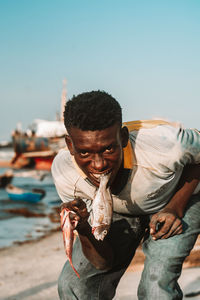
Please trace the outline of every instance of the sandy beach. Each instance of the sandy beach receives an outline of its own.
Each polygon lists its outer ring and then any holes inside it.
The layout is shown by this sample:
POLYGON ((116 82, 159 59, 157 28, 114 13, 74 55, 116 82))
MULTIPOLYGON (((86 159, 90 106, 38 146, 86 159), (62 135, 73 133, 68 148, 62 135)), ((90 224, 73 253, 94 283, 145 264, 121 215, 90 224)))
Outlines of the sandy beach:
MULTIPOLYGON (((60 231, 54 232, 43 238, 37 241, 17 245, 0 251, 0 264, 1 268, 0 277, 0 300, 21 300, 25 299, 30 300, 59 300, 57 292, 57 282, 58 276, 66 259, 63 247, 62 235, 60 231)), ((130 299, 130 296, 125 296, 127 289, 130 293, 130 288, 127 288, 127 282, 131 283, 131 277, 137 286, 138 283, 141 272, 144 257, 140 248, 137 253, 133 261, 129 267, 125 275, 128 280, 122 280, 119 286, 115 299, 120 300, 130 299)), ((187 268, 194 267, 199 276, 198 278, 200 283, 200 261, 199 252, 200 240, 198 240, 193 251, 184 264, 184 270, 191 270, 187 268)), ((136 296, 136 291, 137 287, 132 285, 133 292, 136 296)), ((194 299, 199 299, 198 296, 191 298, 194 299)), ((191 276, 189 272, 187 276, 191 276)))
POLYGON ((57 292, 57 279, 66 258, 63 248, 62 236, 61 232, 54 232, 41 240, 14 246, 0 251, 0 263, 1 267, 0 278, 0 300, 6 300, 39 299, 46 299, 53 300, 58 299, 57 292))

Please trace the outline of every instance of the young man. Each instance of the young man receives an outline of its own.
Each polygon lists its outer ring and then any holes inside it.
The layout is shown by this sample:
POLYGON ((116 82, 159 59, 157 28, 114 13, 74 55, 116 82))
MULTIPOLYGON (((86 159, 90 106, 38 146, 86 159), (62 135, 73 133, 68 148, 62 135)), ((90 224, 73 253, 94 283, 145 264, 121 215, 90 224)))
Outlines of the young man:
POLYGON ((120 279, 129 265, 140 242, 144 236, 143 249, 146 256, 143 273, 138 290, 138 298, 142 300, 148 300, 182 299, 182 293, 177 281, 181 273, 182 265, 185 258, 190 252, 200 231, 200 196, 198 192, 200 175, 200 136, 198 130, 184 129, 179 125, 157 120, 129 122, 122 126, 122 117, 120 104, 106 92, 94 91, 78 95, 67 102, 64 114, 64 120, 67 131, 66 142, 69 150, 65 149, 61 150, 54 160, 52 167, 52 173, 58 193, 63 202, 63 206, 77 214, 70 217, 79 221, 76 229, 78 234, 73 251, 73 264, 81 276, 78 278, 67 261, 59 278, 58 288, 60 299, 99 300, 112 299, 120 279), (110 229, 103 241, 95 239, 91 229, 92 204, 99 186, 100 175, 110 173, 110 178, 108 182, 113 201, 113 214, 110 229))

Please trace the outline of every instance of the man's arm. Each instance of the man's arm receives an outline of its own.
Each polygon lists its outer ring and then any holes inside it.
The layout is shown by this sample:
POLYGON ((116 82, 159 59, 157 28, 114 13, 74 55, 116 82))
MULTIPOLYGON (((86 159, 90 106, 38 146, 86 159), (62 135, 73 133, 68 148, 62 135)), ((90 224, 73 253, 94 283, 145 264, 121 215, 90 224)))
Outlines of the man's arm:
POLYGON ((154 214, 150 222, 150 233, 155 240, 160 238, 161 239, 167 238, 174 235, 182 233, 182 224, 181 219, 184 214, 186 206, 190 198, 198 184, 200 180, 200 164, 196 165, 188 165, 184 168, 183 173, 180 179, 178 187, 176 192, 168 204, 158 213, 154 214), (159 227, 160 224, 160 229, 159 227))
POLYGON ((87 220, 89 215, 87 211, 86 204, 82 199, 79 198, 67 203, 63 203, 61 209, 66 208, 75 212, 76 214, 71 215, 71 218, 77 219, 78 223, 76 230, 77 230, 82 247, 82 250, 85 256, 91 263, 97 269, 105 270, 109 270, 112 266, 113 258, 113 254, 112 250, 110 246, 106 240, 106 238, 102 241, 97 241, 92 233, 92 229, 87 220))

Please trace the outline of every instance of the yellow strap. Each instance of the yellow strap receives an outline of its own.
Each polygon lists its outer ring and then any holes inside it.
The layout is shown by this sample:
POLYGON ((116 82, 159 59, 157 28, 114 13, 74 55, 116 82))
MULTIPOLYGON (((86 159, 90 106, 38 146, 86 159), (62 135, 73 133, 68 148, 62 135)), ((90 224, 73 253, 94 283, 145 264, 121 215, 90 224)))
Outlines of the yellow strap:
MULTIPOLYGON (((147 129, 155 127, 161 125, 168 125, 177 126, 177 123, 174 123, 163 120, 139 120, 135 121, 124 122, 122 126, 126 126, 128 128, 129 132, 133 131, 137 131, 142 128, 145 129, 147 129)), ((124 150, 124 168, 130 169, 133 167, 135 159, 134 156, 134 152, 131 145, 130 140, 127 145, 123 150, 124 150)))
POLYGON ((133 152, 132 147, 129 139, 127 146, 124 149, 123 147, 124 157, 124 168, 128 169, 132 169, 134 160, 133 152))
POLYGON ((137 131, 142 128, 146 128, 146 129, 155 127, 159 125, 169 125, 169 124, 174 126, 176 124, 163 120, 136 120, 138 121, 134 121, 124 122, 123 125, 127 127, 130 133, 130 131, 132 131, 136 130, 137 131))

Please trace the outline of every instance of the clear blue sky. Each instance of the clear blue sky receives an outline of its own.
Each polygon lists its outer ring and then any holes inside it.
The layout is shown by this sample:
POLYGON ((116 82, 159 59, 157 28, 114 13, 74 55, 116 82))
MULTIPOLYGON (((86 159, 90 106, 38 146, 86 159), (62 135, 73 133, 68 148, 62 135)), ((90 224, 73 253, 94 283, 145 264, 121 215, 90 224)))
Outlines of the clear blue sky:
POLYGON ((17 121, 21 121, 24 129, 36 118, 54 120, 56 112, 60 110, 60 100, 62 89, 62 79, 67 78, 68 97, 81 92, 100 89, 111 93, 121 104, 123 109, 124 121, 160 117, 182 122, 186 126, 200 128, 200 0, 194 0, 151 0, 100 0, 0 0, 0 99, 1 103, 0 116, 0 140, 10 138, 10 133, 16 126, 17 121))

